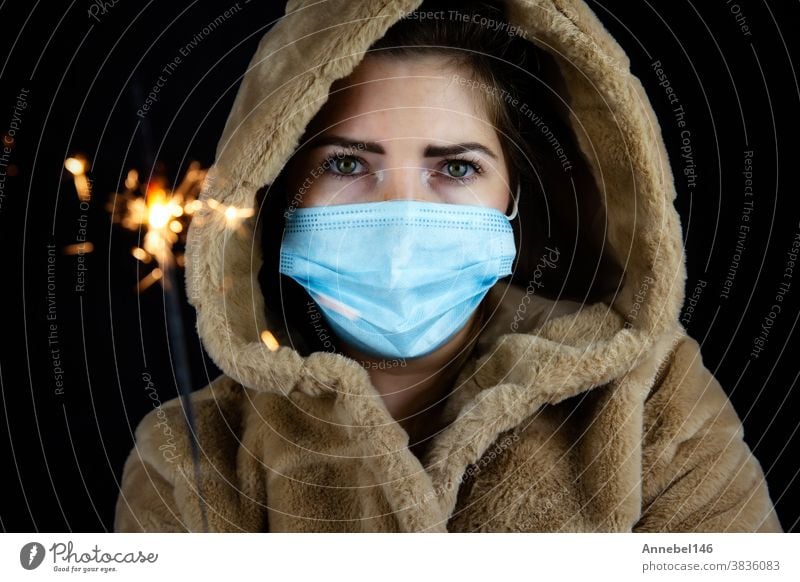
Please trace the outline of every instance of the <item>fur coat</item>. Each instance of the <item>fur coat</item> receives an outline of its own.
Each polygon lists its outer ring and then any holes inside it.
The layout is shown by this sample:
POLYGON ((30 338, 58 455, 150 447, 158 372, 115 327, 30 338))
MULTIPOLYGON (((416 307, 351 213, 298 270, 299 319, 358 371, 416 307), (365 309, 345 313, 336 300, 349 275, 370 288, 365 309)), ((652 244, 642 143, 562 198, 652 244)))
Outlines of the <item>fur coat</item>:
POLYGON ((192 220, 186 250, 186 284, 204 346, 224 374, 191 396, 199 456, 194 465, 181 399, 174 399, 149 412, 137 426, 135 445, 126 461, 115 516, 115 531, 350 532, 588 532, 781 531, 760 465, 744 441, 742 425, 720 384, 704 366, 698 344, 679 322, 686 276, 680 221, 673 204, 676 192, 660 126, 639 80, 631 74, 627 55, 582 0, 506 0, 508 21, 558 61, 574 115, 569 118, 596 181, 607 186, 602 194, 608 219, 607 243, 625 269, 621 287, 610 300, 585 305, 537 300, 515 285, 496 285, 488 294, 498 309, 460 373, 444 410, 446 425, 420 459, 409 451, 409 435, 389 414, 363 366, 343 355, 319 351, 304 355, 283 342, 278 322, 269 320, 256 278, 262 259, 254 243, 255 218, 244 218, 232 228, 226 209, 254 209, 258 189, 275 179, 335 80, 351 73, 368 47, 402 16, 419 6, 420 0, 343 1, 289 0, 286 16, 265 34, 241 84, 201 196, 205 203, 192 220), (263 342, 265 330, 277 337, 278 345, 263 342))

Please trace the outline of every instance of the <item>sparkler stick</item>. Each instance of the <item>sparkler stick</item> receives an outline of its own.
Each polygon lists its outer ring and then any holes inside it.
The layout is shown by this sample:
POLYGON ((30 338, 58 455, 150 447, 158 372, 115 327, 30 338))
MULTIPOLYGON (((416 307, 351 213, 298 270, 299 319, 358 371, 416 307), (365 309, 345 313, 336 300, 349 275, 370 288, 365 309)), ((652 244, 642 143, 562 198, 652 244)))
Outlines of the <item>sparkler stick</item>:
POLYGON ((200 502, 200 508, 204 533, 209 531, 200 476, 199 455, 199 447, 195 430, 194 416, 191 401, 191 381, 187 351, 183 336, 183 323, 180 304, 176 290, 177 280, 174 267, 174 256, 170 253, 162 265, 163 276, 163 287, 167 320, 167 328, 171 346, 170 350, 173 360, 173 368, 180 391, 181 402, 184 407, 193 464, 195 481, 200 502))
MULTIPOLYGON (((148 210, 146 223, 145 248, 156 260, 162 272, 162 286, 165 303, 166 321, 175 378, 179 389, 181 403, 184 410, 189 440, 196 487, 199 500, 203 531, 208 532, 208 524, 200 476, 199 447, 191 397, 191 377, 187 352, 183 334, 183 321, 177 289, 177 279, 175 275, 175 257, 172 250, 172 245, 178 238, 177 234, 184 231, 182 224, 175 219, 184 215, 183 200, 186 180, 171 197, 156 183, 155 188, 147 188, 146 201, 148 210)), ((190 172, 197 171, 198 165, 194 164, 190 168, 190 172)))
MULTIPOLYGON (((143 264, 153 264, 153 268, 137 285, 140 294, 159 280, 162 284, 171 359, 187 426, 195 481, 200 504, 203 531, 208 532, 208 522, 200 477, 199 446, 191 397, 191 377, 187 347, 183 332, 183 323, 176 270, 183 265, 184 255, 174 252, 174 244, 183 242, 188 224, 195 211, 204 206, 222 214, 229 229, 237 230, 242 221, 254 215, 253 208, 238 208, 218 202, 211 197, 204 203, 197 199, 207 172, 196 162, 192 162, 178 187, 169 192, 161 178, 155 177, 143 188, 135 170, 130 170, 125 181, 125 191, 114 195, 107 207, 112 214, 112 220, 131 231, 145 230, 142 247, 134 247, 131 254, 143 264)), ((73 174, 79 197, 83 202, 90 199, 90 186, 85 174, 86 158, 75 156, 65 161, 65 166, 73 174)), ((270 331, 263 330, 260 337, 270 350, 278 350, 278 342, 270 331)))
POLYGON ((146 229, 143 248, 137 247, 132 250, 133 256, 143 263, 155 262, 156 266, 139 282, 138 291, 142 292, 159 279, 162 283, 171 359, 185 417, 191 452, 195 482, 199 499, 203 532, 209 531, 200 475, 199 450, 194 413, 191 401, 191 377, 188 354, 183 334, 183 321, 178 292, 176 270, 184 257, 173 253, 173 244, 179 241, 192 214, 198 203, 196 196, 206 172, 194 161, 181 184, 172 192, 168 192, 159 179, 152 180, 145 190, 145 197, 141 196, 138 175, 134 169, 129 172, 125 183, 126 191, 120 195, 125 203, 120 205, 110 204, 110 208, 114 211, 114 221, 131 230, 146 229))

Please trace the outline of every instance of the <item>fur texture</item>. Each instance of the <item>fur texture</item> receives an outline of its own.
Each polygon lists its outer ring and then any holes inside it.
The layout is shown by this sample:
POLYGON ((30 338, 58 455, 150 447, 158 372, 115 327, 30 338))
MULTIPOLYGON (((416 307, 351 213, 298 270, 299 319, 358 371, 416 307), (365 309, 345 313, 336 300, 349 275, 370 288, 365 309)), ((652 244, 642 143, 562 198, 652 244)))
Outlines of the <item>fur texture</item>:
POLYGON ((612 301, 586 305, 538 301, 513 334, 509 323, 525 297, 521 288, 497 285, 489 292, 499 308, 462 371, 444 413, 449 422, 420 460, 408 450, 408 435, 392 418, 361 365, 336 353, 316 352, 305 358, 286 344, 272 352, 260 339, 262 331, 277 328, 265 319, 264 302, 256 278, 261 261, 254 237, 255 218, 231 228, 224 215, 225 207, 253 208, 258 187, 272 182, 297 146, 305 127, 326 100, 331 82, 350 73, 373 42, 421 0, 389 0, 370 2, 290 0, 286 16, 264 36, 242 82, 201 197, 210 204, 192 220, 187 248, 186 283, 204 345, 224 375, 193 395, 201 459, 197 474, 192 466, 181 403, 174 399, 146 416, 136 429, 136 445, 126 461, 115 521, 115 531, 201 531, 201 502, 211 531, 306 531, 455 532, 478 531, 781 531, 760 466, 744 442, 741 423, 718 382, 703 365, 699 347, 678 322, 686 275, 674 184, 659 125, 639 80, 630 73, 628 57, 582 0, 507 0, 509 23, 557 59, 570 97, 571 123, 607 207, 607 241, 626 274, 612 301))

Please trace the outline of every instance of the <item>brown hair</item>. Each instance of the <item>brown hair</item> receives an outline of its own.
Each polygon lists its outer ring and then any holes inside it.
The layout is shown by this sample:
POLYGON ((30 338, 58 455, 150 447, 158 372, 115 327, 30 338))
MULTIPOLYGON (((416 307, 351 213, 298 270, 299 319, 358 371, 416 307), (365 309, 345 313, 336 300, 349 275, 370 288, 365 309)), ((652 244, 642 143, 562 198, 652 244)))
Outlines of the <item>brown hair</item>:
MULTIPOLYGON (((519 248, 510 282, 546 298, 563 298, 590 303, 608 297, 615 290, 623 271, 609 255, 604 240, 605 215, 594 180, 566 120, 568 97, 555 59, 524 38, 526 31, 517 31, 508 26, 503 6, 492 0, 425 0, 418 9, 396 22, 368 49, 367 58, 408 58, 431 54, 445 56, 481 87, 489 122, 495 126, 508 167, 512 194, 520 184, 519 216, 512 222, 519 248), (558 249, 557 264, 543 259, 554 255, 550 249, 558 249)), ((260 279, 269 311, 280 309, 308 342, 312 352, 321 349, 316 328, 312 332, 304 306, 310 298, 292 278, 278 275, 278 258, 287 195, 285 170, 272 185, 276 192, 265 199, 263 233, 264 265, 260 279)), ((482 301, 478 324, 481 328, 488 314, 482 301)), ((294 345, 302 338, 293 337, 294 345)))

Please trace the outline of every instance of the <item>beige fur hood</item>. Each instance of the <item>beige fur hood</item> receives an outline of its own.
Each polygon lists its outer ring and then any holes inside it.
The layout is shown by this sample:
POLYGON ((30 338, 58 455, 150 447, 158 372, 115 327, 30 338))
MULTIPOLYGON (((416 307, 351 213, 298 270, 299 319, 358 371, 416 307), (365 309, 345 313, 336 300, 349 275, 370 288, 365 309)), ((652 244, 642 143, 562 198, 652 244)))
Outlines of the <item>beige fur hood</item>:
POLYGON ((124 472, 115 521, 116 531, 319 531, 454 532, 469 531, 781 531, 760 466, 743 440, 741 423, 717 381, 703 365, 699 346, 679 324, 686 274, 673 177, 657 119, 639 80, 630 73, 628 58, 587 5, 579 0, 506 0, 507 18, 558 62, 571 109, 569 121, 598 188, 607 216, 606 243, 614 260, 625 268, 619 289, 607 300, 575 307, 557 302, 551 310, 527 309, 519 321, 520 306, 533 305, 524 288, 498 285, 490 293, 498 308, 477 349, 464 366, 444 411, 449 423, 420 460, 408 450, 408 435, 390 416, 365 371, 356 361, 328 352, 301 353, 287 344, 280 322, 268 320, 257 276, 262 260, 256 234, 257 190, 273 181, 296 148, 305 128, 324 102, 332 82, 351 73, 369 46, 400 18, 420 5, 420 0, 344 1, 290 0, 284 17, 263 37, 245 75, 225 127, 201 197, 206 203, 190 225, 186 256, 186 284, 203 344, 224 375, 192 395, 201 463, 193 468, 180 401, 170 401, 141 420, 124 472))

